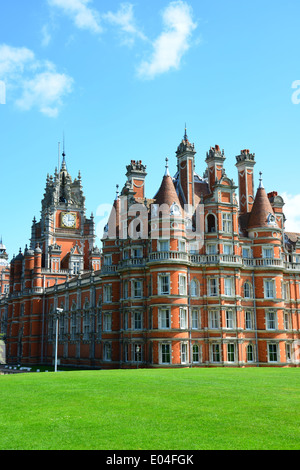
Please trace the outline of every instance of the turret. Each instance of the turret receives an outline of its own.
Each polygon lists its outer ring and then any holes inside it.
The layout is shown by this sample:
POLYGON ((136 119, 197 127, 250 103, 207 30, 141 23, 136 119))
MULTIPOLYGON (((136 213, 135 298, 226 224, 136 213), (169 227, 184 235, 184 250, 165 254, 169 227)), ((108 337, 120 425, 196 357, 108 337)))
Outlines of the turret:
POLYGON ((154 239, 164 238, 168 239, 177 237, 180 238, 184 236, 184 211, 182 207, 172 178, 170 175, 168 165, 168 159, 166 159, 166 169, 159 189, 153 199, 153 203, 151 206, 151 238, 154 239), (171 218, 173 222, 175 217, 177 220, 176 224, 171 224, 171 218))
POLYGON ((16 257, 15 259, 14 268, 14 292, 20 292, 22 287, 22 275, 23 259, 24 259, 21 248, 20 247, 19 253, 16 257))
POLYGON ((269 229, 273 230, 277 228, 278 229, 274 212, 262 182, 261 173, 260 174, 260 180, 254 202, 249 219, 248 224, 248 231, 256 229, 269 229))
POLYGON ((0 243, 0 266, 7 265, 8 263, 8 255, 6 251, 6 247, 3 243, 2 238, 1 236, 0 243))
POLYGON ((24 280, 24 288, 27 290, 31 289, 32 285, 32 276, 34 268, 34 251, 32 250, 28 250, 26 246, 26 248, 24 253, 25 259, 24 280))
POLYGON ((36 291, 40 291, 42 288, 42 276, 41 272, 42 266, 42 251, 39 245, 38 245, 34 253, 34 269, 33 282, 33 286, 36 291))
POLYGON ((14 281, 15 263, 15 256, 13 256, 13 257, 10 264, 10 281, 9 285, 10 285, 9 289, 9 293, 12 294, 13 294, 14 290, 14 281))

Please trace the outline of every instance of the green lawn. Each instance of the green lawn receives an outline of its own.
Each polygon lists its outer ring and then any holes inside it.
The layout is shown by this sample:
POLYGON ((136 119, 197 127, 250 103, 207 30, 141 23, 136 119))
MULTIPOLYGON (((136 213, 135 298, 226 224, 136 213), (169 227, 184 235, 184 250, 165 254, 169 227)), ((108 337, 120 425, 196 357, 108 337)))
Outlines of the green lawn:
POLYGON ((300 449, 299 403, 300 389, 300 369, 259 368, 243 369, 210 369, 149 370, 85 371, 49 373, 37 373, 0 376, 1 413, 0 418, 0 450, 77 449, 132 450, 260 449, 300 449))

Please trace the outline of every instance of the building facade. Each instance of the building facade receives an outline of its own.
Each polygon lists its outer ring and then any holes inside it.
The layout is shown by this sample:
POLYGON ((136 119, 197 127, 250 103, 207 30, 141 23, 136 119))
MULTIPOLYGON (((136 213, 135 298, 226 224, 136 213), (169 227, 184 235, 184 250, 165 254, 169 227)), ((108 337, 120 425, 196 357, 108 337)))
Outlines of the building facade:
POLYGON ((0 297, 8 294, 9 292, 10 267, 8 259, 8 255, 6 251, 6 248, 2 241, 2 237, 1 236, 0 243, 0 297))
POLYGON ((101 252, 95 245, 95 227, 93 215, 87 219, 80 173, 74 182, 68 172, 64 153, 61 169, 47 178, 40 221, 33 220, 30 245, 10 261, 9 291, 1 291, 0 308, 1 333, 5 335, 7 362, 26 364, 52 364, 54 359, 57 309, 63 309, 59 315, 58 354, 61 364, 96 368, 254 366, 300 366, 300 234, 285 232, 284 200, 275 192, 266 193, 260 176, 257 190, 254 181, 255 155, 244 149, 236 158, 238 186, 225 174, 225 153, 216 145, 207 152, 205 172, 201 178, 195 171, 195 149, 185 134, 176 151, 177 171, 173 178, 170 174, 167 161, 160 188, 150 200, 145 194, 146 166, 140 161, 132 161, 127 167, 125 186, 117 194, 103 235, 101 252))

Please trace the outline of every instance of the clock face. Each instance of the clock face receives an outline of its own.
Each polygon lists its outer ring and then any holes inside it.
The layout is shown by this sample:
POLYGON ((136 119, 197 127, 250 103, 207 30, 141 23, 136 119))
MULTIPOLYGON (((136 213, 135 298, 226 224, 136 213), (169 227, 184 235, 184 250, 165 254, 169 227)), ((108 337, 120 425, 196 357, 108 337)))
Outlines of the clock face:
POLYGON ((66 228, 75 228, 76 224, 76 214, 72 213, 62 213, 62 217, 61 222, 62 220, 62 226, 66 228))

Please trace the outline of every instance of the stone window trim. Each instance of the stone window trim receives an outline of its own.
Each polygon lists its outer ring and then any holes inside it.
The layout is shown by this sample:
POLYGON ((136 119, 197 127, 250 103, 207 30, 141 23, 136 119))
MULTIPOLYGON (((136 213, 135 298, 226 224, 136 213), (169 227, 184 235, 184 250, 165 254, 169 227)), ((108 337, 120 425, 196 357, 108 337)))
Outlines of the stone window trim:
POLYGON ((269 363, 278 363, 279 361, 279 353, 280 355, 279 343, 274 341, 268 341, 267 344, 267 359, 269 363))
POLYGON ((159 364, 172 364, 172 342, 170 341, 160 341, 159 344, 159 364))
POLYGON ((180 360, 181 364, 188 364, 189 362, 189 343, 186 341, 182 341, 180 344, 180 360))
POLYGON ((171 329, 171 307, 169 306, 165 306, 167 307, 159 307, 158 312, 158 329, 167 329, 167 330, 171 329))
POLYGON ((277 330, 278 328, 278 320, 277 311, 272 309, 269 309, 265 311, 265 324, 266 330, 277 330))
POLYGON ((263 286, 264 298, 267 299, 275 299, 276 297, 276 283, 274 278, 268 278, 263 280, 263 286))
POLYGON ((157 275, 158 287, 158 295, 170 295, 171 293, 171 282, 170 273, 160 273, 157 275))

